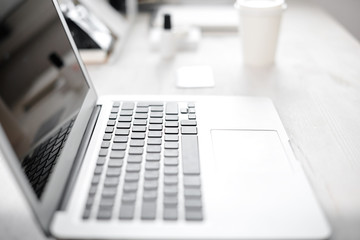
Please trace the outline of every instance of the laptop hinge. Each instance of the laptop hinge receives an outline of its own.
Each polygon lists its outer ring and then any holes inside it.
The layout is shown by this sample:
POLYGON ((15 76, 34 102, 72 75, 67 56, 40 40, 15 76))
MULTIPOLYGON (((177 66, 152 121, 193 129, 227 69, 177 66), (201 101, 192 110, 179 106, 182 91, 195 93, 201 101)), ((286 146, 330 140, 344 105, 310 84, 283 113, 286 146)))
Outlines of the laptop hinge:
POLYGON ((71 193, 75 184, 75 182, 80 170, 91 138, 93 133, 101 110, 101 105, 96 105, 98 106, 95 106, 87 126, 76 156, 75 159, 72 169, 70 173, 70 176, 65 187, 65 190, 61 200, 60 203, 58 210, 62 211, 65 210, 71 195, 71 193))

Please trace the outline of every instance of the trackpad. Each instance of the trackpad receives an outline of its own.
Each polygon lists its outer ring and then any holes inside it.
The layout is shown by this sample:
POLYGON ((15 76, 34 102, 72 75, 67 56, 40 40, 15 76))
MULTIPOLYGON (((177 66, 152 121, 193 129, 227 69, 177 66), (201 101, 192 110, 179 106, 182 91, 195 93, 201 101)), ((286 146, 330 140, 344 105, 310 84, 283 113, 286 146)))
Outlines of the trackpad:
POLYGON ((277 131, 267 130, 212 130, 211 132, 214 152, 216 161, 216 168, 219 170, 223 170, 227 172, 255 172, 259 173, 274 172, 287 172, 291 171, 290 164, 279 138, 277 131))

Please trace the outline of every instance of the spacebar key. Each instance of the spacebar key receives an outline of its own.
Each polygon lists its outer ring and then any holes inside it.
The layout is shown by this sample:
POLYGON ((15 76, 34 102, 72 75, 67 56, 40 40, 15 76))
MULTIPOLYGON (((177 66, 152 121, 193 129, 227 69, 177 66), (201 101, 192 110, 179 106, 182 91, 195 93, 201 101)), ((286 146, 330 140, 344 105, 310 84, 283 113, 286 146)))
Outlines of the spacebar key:
POLYGON ((183 170, 183 174, 199 175, 200 173, 199 149, 198 144, 198 136, 196 135, 183 135, 181 136, 182 148, 182 158, 183 170))

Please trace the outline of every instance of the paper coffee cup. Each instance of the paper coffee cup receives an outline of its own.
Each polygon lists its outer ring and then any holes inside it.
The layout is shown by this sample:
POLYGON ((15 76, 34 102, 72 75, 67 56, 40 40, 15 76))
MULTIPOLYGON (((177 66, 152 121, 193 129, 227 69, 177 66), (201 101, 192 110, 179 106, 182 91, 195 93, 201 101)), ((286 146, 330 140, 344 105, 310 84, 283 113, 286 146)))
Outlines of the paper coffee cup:
POLYGON ((235 3, 235 7, 238 11, 240 24, 239 25, 240 29, 244 63, 248 65, 257 66, 264 66, 272 64, 274 61, 277 45, 282 13, 286 8, 285 0, 239 0, 235 3))

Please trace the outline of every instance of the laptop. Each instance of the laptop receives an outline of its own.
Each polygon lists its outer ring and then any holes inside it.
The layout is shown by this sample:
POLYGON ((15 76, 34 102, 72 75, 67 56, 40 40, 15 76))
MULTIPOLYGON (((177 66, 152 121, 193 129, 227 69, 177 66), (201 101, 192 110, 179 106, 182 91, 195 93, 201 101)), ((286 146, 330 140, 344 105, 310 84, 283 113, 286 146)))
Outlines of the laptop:
MULTIPOLYGON (((57 1, 35 0, 31 1, 20 1, 1 17, 2 34, 0 41, 0 147, 3 155, 25 196, 44 234, 61 239, 323 239, 329 237, 330 229, 301 166, 294 156, 286 133, 272 102, 267 98, 196 96, 97 96, 91 81, 85 70, 57 1)), ((120 81, 131 81, 120 76, 120 81)))

